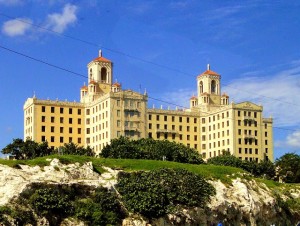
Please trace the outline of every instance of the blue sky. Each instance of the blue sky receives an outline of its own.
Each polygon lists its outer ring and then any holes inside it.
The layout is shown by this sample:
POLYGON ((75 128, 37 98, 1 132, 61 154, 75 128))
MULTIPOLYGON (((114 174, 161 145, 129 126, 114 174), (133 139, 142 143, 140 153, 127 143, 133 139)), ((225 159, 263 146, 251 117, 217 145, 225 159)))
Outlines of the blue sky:
MULTIPOLYGON (((210 64, 212 70, 222 75, 222 92, 228 93, 232 101, 237 102, 248 100, 264 106, 264 117, 274 117, 274 146, 276 159, 288 151, 300 154, 300 137, 299 122, 300 106, 299 102, 300 86, 300 1, 204 1, 192 0, 188 1, 134 0, 121 1, 107 0, 98 1, 94 0, 0 0, 0 61, 1 89, 0 150, 15 138, 23 138, 23 105, 26 99, 35 93, 38 98, 79 101, 79 90, 86 79, 32 60, 7 50, 12 50, 83 75, 87 74, 86 64, 96 57, 99 49, 103 49, 103 55, 114 62, 114 79, 122 83, 123 88, 130 88, 137 91, 146 89, 150 97, 161 99, 182 106, 189 106, 189 99, 196 91, 196 76, 206 70, 206 64, 210 64)), ((150 100, 148 105, 167 108, 167 104, 150 100)))

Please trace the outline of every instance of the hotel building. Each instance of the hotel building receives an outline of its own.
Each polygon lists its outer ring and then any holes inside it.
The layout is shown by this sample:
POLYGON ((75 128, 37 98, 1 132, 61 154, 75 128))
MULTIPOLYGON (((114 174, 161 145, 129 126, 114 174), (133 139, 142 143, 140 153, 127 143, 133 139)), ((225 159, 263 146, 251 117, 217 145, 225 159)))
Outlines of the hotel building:
POLYGON ((148 93, 141 93, 130 90, 123 90, 118 82, 113 83, 113 65, 111 61, 103 57, 100 50, 99 56, 88 64, 88 85, 80 88, 80 102, 72 102, 53 100, 41 100, 35 97, 28 98, 24 105, 24 139, 29 138, 38 142, 47 141, 51 147, 55 148, 70 142, 85 146, 89 145, 96 153, 100 153, 103 147, 109 143, 111 139, 123 136, 133 139, 145 138, 149 137, 158 140, 167 140, 181 143, 197 150, 205 159, 219 155, 226 151, 241 159, 256 162, 267 159, 273 161, 273 149, 272 118, 263 118, 263 107, 247 101, 240 103, 229 102, 229 96, 221 93, 221 76, 209 68, 197 77, 197 95, 190 98, 190 109, 168 110, 164 109, 148 108, 148 93))

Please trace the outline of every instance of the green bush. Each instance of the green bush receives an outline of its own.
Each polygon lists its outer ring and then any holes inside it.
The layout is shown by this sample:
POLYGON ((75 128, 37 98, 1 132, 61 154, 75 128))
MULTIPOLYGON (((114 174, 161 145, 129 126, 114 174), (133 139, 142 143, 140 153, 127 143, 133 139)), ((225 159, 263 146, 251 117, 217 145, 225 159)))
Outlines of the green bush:
POLYGON ((87 199, 79 200, 75 203, 75 216, 79 219, 83 220, 89 225, 120 225, 122 220, 126 215, 125 211, 123 210, 119 201, 115 193, 112 192, 105 188, 98 188, 95 192, 91 197, 87 199))
POLYGON ((210 196, 215 194, 215 190, 213 186, 208 183, 202 176, 195 174, 183 169, 160 169, 148 172, 140 171, 132 173, 119 173, 118 178, 118 183, 116 187, 122 196, 126 206, 130 211, 141 214, 149 218, 153 218, 161 216, 172 211, 178 204, 187 207, 204 207, 210 200, 210 196))
POLYGON ((230 166, 240 168, 254 175, 255 176, 262 176, 271 179, 275 176, 275 166, 272 162, 268 161, 262 161, 259 163, 257 163, 253 161, 252 162, 248 161, 244 161, 240 159, 239 158, 229 154, 224 154, 226 155, 222 155, 214 157, 213 157, 207 160, 207 163, 210 164, 226 166, 230 166))
POLYGON ((162 141, 158 140, 154 140, 149 138, 145 139, 133 140, 123 137, 112 140, 110 144, 106 146, 102 149, 101 156, 107 158, 135 159, 143 159, 160 160, 164 160, 184 163, 199 164, 204 163, 204 162, 200 154, 195 150, 178 143, 172 142, 165 140, 162 141))
POLYGON ((291 183, 300 183, 300 155, 299 155, 292 153, 288 153, 276 160, 275 164, 278 169, 278 176, 282 177, 284 182, 291 183))

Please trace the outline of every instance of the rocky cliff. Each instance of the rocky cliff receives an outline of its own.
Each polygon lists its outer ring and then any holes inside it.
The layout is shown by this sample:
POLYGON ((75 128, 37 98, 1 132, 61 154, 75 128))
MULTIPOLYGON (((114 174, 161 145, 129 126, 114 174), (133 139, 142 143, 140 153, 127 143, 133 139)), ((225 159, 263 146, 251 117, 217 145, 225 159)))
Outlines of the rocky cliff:
MULTIPOLYGON (((216 189, 216 194, 206 208, 180 209, 173 214, 170 214, 163 218, 150 221, 142 218, 141 216, 131 215, 122 221, 124 226, 167 225, 215 225, 220 221, 225 225, 295 225, 300 219, 300 210, 290 208, 289 206, 285 205, 287 201, 294 202, 299 202, 300 198, 300 188, 294 186, 292 190, 287 187, 280 189, 270 189, 263 183, 259 183, 252 179, 240 179, 243 177, 232 180, 232 184, 224 184, 220 181, 209 181, 216 189)), ((16 199, 21 192, 33 183, 72 184, 80 184, 92 186, 102 186, 113 189, 116 182, 116 177, 119 171, 104 167, 105 173, 100 174, 96 173, 93 169, 92 163, 88 162, 82 165, 78 163, 65 165, 61 163, 56 159, 49 159, 51 165, 42 167, 36 166, 32 167, 25 165, 19 165, 18 169, 9 167, 4 165, 0 165, 0 206, 6 205, 16 199)), ((83 222, 78 222, 71 219, 67 219, 61 224, 66 225, 84 225, 83 222)), ((47 225, 44 219, 40 220, 40 225, 47 225)))

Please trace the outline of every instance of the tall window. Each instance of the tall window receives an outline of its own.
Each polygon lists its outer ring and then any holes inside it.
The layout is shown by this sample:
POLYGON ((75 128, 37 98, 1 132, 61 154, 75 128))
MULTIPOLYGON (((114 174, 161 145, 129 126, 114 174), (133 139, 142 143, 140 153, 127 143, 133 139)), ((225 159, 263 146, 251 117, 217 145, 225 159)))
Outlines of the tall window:
POLYGON ((103 83, 107 83, 107 70, 104 66, 102 69, 101 67, 101 82, 103 83))
POLYGON ((211 85, 211 93, 216 93, 216 81, 214 80, 212 80, 211 85))
POLYGON ((203 82, 201 80, 199 85, 200 91, 200 93, 203 93, 203 82))

